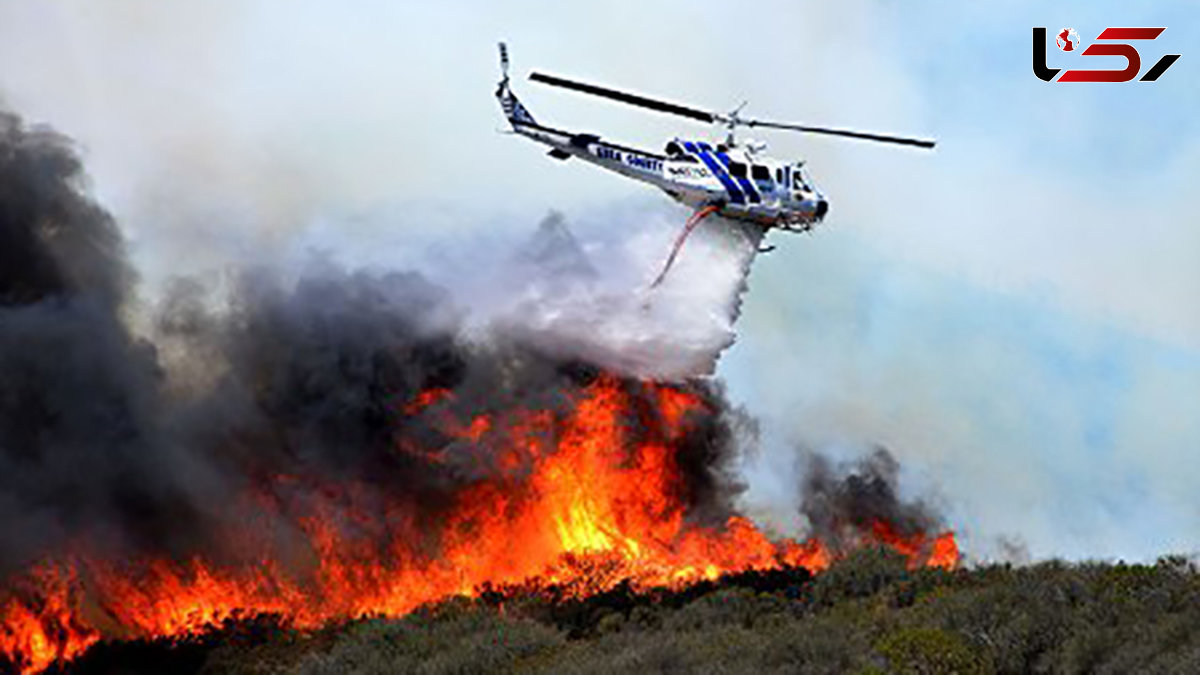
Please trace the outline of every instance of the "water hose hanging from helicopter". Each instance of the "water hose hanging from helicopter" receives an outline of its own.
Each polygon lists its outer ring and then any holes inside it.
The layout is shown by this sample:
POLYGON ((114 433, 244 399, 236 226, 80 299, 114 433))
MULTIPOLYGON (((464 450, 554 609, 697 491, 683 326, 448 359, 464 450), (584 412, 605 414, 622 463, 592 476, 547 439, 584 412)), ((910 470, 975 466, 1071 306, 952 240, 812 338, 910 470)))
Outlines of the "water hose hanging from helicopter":
POLYGON ((707 205, 694 212, 687 221, 683 230, 677 238, 663 268, 649 288, 655 288, 659 286, 672 266, 683 244, 695 227, 706 217, 720 210, 718 205, 707 205))

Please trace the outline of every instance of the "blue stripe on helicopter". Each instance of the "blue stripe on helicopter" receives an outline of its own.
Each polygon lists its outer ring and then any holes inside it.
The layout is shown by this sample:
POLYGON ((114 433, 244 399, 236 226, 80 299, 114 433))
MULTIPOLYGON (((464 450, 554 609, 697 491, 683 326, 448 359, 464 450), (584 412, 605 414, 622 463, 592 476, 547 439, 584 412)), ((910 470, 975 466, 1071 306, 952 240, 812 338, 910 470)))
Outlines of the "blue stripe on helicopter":
POLYGON ((685 142, 684 147, 687 151, 697 155, 706 165, 709 169, 720 181, 729 195, 732 202, 740 204, 746 202, 742 193, 721 166, 712 157, 709 153, 700 151, 695 144, 691 142, 685 142))
MULTIPOLYGON (((739 176, 735 178, 742 189, 747 195, 751 203, 761 203, 761 197, 751 181, 744 176, 739 176)), ((731 161, 728 155, 724 152, 716 152, 715 154, 721 161, 724 166, 728 167, 731 161)), ((705 142, 698 145, 704 150, 712 150, 705 142)))

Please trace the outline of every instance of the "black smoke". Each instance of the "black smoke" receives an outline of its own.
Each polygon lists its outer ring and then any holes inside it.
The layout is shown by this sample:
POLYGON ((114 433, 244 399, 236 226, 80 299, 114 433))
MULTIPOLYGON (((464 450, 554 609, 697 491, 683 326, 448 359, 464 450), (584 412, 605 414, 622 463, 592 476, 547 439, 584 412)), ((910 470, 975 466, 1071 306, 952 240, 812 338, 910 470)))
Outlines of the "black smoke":
POLYGON ((162 442, 160 374, 153 346, 130 335, 121 317, 135 277, 125 259, 122 237, 111 217, 87 197, 80 163, 67 138, 44 128, 26 128, 15 115, 0 112, 0 573, 19 567, 91 524, 121 523, 119 530, 105 535, 168 544, 172 529, 186 530, 195 518, 176 471, 173 445, 162 442))
MULTIPOLYGON (((386 546, 393 537, 412 537, 413 531, 393 529, 389 517, 398 507, 410 514, 430 555, 437 554, 436 525, 464 487, 494 479, 519 484, 521 467, 500 469, 491 463, 487 440, 473 442, 448 432, 445 421, 516 410, 548 410, 561 417, 596 378, 612 377, 633 403, 624 426, 649 440, 663 428, 648 383, 613 376, 588 363, 555 357, 518 340, 464 335, 462 312, 447 291, 412 273, 354 273, 317 260, 293 276, 266 269, 240 271, 220 285, 180 278, 154 308, 138 303, 121 233, 111 216, 89 198, 80 161, 69 139, 5 113, 0 116, 0 578, 70 551, 115 559, 257 556, 261 551, 239 552, 221 534, 251 518, 262 524, 279 557, 304 557, 298 522, 318 510, 354 509, 351 535, 386 546), (450 392, 429 406, 413 407, 413 402, 430 390, 450 392), (135 315, 147 319, 138 333, 129 328, 135 315)), ((721 523, 741 487, 728 471, 744 421, 726 402, 718 385, 700 381, 684 385, 710 409, 676 447, 684 478, 678 496, 697 520, 721 523)))
POLYGON ((67 138, 45 127, 26 128, 18 116, 0 110, 0 304, 8 306, 28 305, 49 297, 86 297, 110 309, 119 306, 129 290, 134 275, 125 261, 122 236, 109 214, 85 196, 82 167, 67 138))
POLYGON ((885 448, 877 448, 871 454, 850 464, 837 466, 824 456, 813 454, 807 458, 800 490, 801 498, 800 510, 807 520, 812 531, 836 552, 845 552, 861 544, 864 533, 871 533, 878 523, 886 523, 896 535, 907 538, 940 531, 943 523, 937 510, 923 500, 907 500, 901 497, 898 484, 900 464, 885 448))

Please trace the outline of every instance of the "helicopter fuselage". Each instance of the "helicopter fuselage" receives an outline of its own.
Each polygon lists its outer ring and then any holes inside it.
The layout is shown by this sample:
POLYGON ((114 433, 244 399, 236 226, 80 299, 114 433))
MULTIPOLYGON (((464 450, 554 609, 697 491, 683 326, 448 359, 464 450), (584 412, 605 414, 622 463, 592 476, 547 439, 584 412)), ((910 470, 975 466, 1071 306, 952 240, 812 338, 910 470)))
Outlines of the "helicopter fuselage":
POLYGON ((495 93, 514 132, 550 146, 550 155, 563 161, 575 157, 629 177, 655 185, 675 199, 707 214, 718 212, 727 218, 759 223, 764 226, 804 231, 822 221, 830 205, 806 174, 802 162, 785 162, 759 156, 764 144, 735 142, 735 129, 745 127, 784 130, 933 149, 935 140, 743 117, 740 112, 745 103, 726 113, 714 112, 589 83, 536 72, 528 76, 534 81, 704 123, 725 125, 729 133, 722 144, 676 138, 668 142, 661 154, 606 142, 594 134, 568 132, 540 125, 512 92, 509 81, 507 48, 499 44, 502 77, 495 93))
POLYGON ((537 124, 522 108, 523 115, 508 115, 514 132, 551 147, 550 156, 562 160, 576 158, 633 179, 654 185, 679 202, 694 208, 717 206, 719 214, 727 218, 754 222, 763 226, 794 230, 808 230, 821 221, 828 209, 828 203, 813 184, 801 162, 786 162, 762 156, 742 146, 713 145, 705 141, 676 138, 668 142, 662 154, 608 142, 594 134, 569 132, 537 124))

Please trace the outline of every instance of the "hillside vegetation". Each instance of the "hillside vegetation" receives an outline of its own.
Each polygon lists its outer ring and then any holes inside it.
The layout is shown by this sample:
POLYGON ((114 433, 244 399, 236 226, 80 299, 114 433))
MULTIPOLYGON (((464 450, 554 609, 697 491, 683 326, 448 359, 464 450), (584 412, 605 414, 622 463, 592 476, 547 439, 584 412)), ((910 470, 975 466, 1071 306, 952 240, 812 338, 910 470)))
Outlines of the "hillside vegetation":
POLYGON ((266 617, 243 621, 184 644, 126 642, 99 645, 70 667, 71 672, 278 673, 464 673, 487 672, 552 673, 849 673, 1200 672, 1200 577, 1194 564, 1183 557, 1163 558, 1153 565, 1048 562, 1022 567, 996 565, 955 571, 906 569, 903 559, 885 550, 862 550, 814 577, 801 569, 735 575, 682 590, 637 593, 624 586, 579 601, 556 598, 552 590, 494 589, 476 599, 456 598, 397 620, 368 619, 305 634, 280 627, 266 617))

